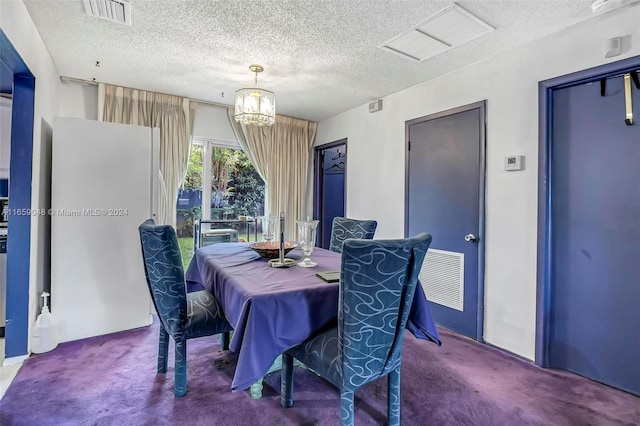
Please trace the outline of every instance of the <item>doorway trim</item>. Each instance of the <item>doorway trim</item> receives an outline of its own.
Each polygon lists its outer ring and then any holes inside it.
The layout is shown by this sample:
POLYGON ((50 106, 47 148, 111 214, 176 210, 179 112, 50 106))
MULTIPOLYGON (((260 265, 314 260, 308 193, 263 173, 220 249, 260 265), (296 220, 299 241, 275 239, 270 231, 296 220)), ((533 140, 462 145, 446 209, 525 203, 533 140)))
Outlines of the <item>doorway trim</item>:
POLYGON ((555 90, 595 81, 634 70, 640 68, 640 56, 633 57, 539 82, 538 88, 539 96, 539 116, 538 203, 537 268, 535 351, 535 364, 544 368, 549 366, 551 297, 552 237, 552 217, 551 212, 552 202, 551 185, 553 177, 551 173, 552 159, 550 154, 552 143, 553 94, 555 90))
MULTIPOLYGON (((322 208, 321 193, 322 195, 322 160, 320 152, 324 150, 344 145, 345 155, 347 155, 348 146, 346 137, 326 144, 320 145, 314 147, 314 179, 313 202, 313 218, 320 219, 322 208)), ((346 215, 347 207, 347 193, 346 189, 347 185, 347 176, 346 172, 347 168, 345 165, 344 187, 345 185, 344 196, 344 210, 346 215)), ((318 233, 323 231, 319 230, 318 233)))
POLYGON ((484 290, 485 266, 485 198, 486 172, 486 100, 476 102, 425 116, 405 121, 405 193, 404 236, 408 238, 409 216, 409 166, 410 152, 409 129, 412 125, 476 109, 480 111, 480 141, 479 158, 480 156, 479 172, 478 225, 477 292, 476 333, 476 339, 478 343, 484 343, 484 307, 485 303, 484 290))
MULTIPOLYGON (((33 151, 35 89, 35 78, 22 59, 4 32, 0 28, 0 60, 13 75, 11 143, 10 166, 9 197, 12 211, 31 212, 33 151)), ((10 215, 8 226, 14 238, 9 237, 7 241, 7 274, 5 344, 5 364, 22 361, 18 359, 28 354, 29 305, 31 222, 32 214, 10 215), (16 359, 7 362, 11 357, 16 359)))

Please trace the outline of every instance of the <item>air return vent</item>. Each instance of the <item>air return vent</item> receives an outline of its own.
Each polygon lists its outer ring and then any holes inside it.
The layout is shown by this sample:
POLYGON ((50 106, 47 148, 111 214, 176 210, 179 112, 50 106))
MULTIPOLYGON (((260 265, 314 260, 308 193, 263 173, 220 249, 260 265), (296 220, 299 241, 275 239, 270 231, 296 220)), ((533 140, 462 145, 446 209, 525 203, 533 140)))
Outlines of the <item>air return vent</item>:
POLYGON ((463 312, 464 298, 464 254, 462 253, 439 250, 430 248, 424 260, 419 276, 423 288, 426 296, 429 301, 463 312))
POLYGON ((128 0, 83 0, 85 11, 88 16, 94 17, 125 25, 131 25, 131 6, 128 0))
POLYGON ((453 4, 432 16, 378 46, 383 49, 413 61, 419 62, 470 41, 494 30, 494 28, 455 4, 453 4))

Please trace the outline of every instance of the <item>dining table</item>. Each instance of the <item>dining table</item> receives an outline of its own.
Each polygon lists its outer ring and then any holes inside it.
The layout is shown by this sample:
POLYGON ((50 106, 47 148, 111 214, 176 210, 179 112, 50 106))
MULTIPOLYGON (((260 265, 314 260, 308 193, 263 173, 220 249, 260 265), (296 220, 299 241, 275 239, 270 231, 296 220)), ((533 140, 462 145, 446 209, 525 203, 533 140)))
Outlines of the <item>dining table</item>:
MULTIPOLYGON (((219 243, 199 248, 195 253, 185 273, 185 278, 188 292, 207 289, 216 297, 234 330, 228 347, 238 355, 231 387, 232 391, 242 391, 257 383, 262 383, 262 379, 272 368, 274 361, 286 350, 302 342, 337 318, 340 282, 327 282, 316 276, 317 272, 340 271, 342 254, 315 247, 311 256, 318 266, 311 268, 296 266, 289 268, 274 268, 246 243, 219 243)), ((441 344, 422 286, 417 284, 407 328, 416 338, 441 344)), ((300 261, 304 256, 299 248, 295 248, 285 256, 300 261)))

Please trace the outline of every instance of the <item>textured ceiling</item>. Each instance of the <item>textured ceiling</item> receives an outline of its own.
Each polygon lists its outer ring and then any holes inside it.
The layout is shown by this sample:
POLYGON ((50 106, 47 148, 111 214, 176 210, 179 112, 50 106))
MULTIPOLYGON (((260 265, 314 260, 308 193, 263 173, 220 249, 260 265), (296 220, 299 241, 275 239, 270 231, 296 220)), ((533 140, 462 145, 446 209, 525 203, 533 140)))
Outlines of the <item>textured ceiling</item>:
POLYGON ((277 113, 318 121, 370 101, 481 60, 529 41, 540 38, 592 17, 590 6, 593 1, 577 0, 534 1, 509 0, 505 1, 463 0, 456 3, 497 29, 487 35, 421 63, 414 63, 378 48, 380 44, 449 5, 451 1, 415 0, 291 0, 163 1, 131 0, 132 26, 125 26, 86 16, 81 0, 25 0, 26 5, 61 75, 178 95, 232 105, 235 89, 253 85, 253 75, 247 67, 255 62, 266 68, 259 78, 259 86, 276 91, 277 113))

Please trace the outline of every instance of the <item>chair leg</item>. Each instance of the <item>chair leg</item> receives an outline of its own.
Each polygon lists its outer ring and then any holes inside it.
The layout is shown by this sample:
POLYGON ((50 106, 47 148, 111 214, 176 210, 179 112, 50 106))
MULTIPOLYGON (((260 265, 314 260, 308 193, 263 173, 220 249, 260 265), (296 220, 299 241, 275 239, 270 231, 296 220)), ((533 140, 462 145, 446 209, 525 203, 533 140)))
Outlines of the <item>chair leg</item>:
POLYGON ((157 369, 157 373, 166 373, 168 365, 168 353, 169 339, 169 335, 162 325, 160 325, 159 342, 158 352, 157 369))
POLYGON ((229 349, 230 339, 230 332, 224 332, 221 337, 221 342, 222 350, 226 350, 225 351, 229 349))
POLYGON ((174 396, 181 397, 185 395, 187 391, 187 343, 186 339, 181 341, 176 341, 175 348, 175 375, 174 396))
POLYGON ((285 408, 290 408, 293 404, 293 356, 283 352, 282 357, 281 384, 281 406, 285 408))
POLYGON ((388 422, 389 426, 400 426, 400 410, 401 406, 400 393, 400 365, 395 370, 391 371, 388 376, 388 422))
POLYGON ((355 422, 354 397, 354 391, 349 390, 341 389, 340 394, 341 411, 340 426, 354 426, 355 422))

